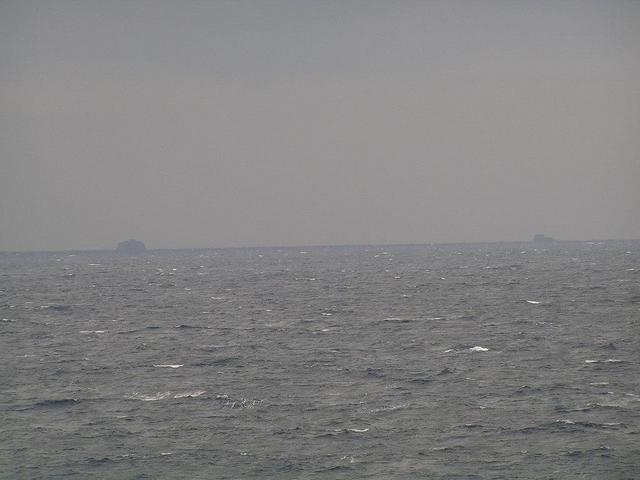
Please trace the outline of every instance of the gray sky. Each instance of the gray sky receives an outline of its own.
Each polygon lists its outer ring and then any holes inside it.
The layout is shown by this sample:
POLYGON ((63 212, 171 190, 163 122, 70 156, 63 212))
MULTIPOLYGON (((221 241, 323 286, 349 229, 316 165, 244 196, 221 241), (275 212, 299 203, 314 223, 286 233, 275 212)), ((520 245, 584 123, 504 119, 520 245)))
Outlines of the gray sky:
POLYGON ((134 236, 152 247, 182 247, 519 240, 540 232, 562 239, 640 238, 640 2, 636 1, 290 1, 55 1, 0 0, 0 250, 113 248, 118 241, 134 236))

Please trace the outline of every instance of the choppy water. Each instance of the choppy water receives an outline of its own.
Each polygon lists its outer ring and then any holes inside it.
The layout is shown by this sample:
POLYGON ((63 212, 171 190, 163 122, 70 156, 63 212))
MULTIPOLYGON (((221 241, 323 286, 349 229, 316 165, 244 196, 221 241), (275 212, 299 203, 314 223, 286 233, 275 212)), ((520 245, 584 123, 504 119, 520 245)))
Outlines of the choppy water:
POLYGON ((354 478, 503 479, 640 479, 640 243, 609 243, 505 244, 274 249, 151 252, 140 257, 123 257, 108 253, 0 255, 0 478, 87 478, 350 479, 354 478))

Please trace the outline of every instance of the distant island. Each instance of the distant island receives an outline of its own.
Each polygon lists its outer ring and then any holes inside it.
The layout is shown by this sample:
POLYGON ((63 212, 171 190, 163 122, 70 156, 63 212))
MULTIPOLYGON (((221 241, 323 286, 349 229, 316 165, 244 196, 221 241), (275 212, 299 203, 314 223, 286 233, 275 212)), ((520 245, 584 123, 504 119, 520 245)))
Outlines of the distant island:
POLYGON ((540 243, 547 243, 552 242, 555 240, 553 238, 545 236, 546 235, 540 234, 536 234, 533 238, 533 242, 540 243))
POLYGON ((116 248, 116 252, 126 254, 139 254, 145 252, 146 250, 145 244, 143 242, 133 239, 123 241, 118 244, 116 248))

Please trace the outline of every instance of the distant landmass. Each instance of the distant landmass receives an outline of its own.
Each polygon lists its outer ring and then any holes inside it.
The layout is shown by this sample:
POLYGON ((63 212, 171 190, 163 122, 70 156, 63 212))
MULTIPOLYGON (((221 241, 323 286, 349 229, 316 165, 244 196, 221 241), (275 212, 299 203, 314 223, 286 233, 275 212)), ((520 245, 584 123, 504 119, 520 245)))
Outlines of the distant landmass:
POLYGON ((146 247, 144 243, 140 241, 133 239, 123 241, 118 244, 116 248, 116 252, 127 254, 137 254, 142 253, 146 251, 146 247))
POLYGON ((545 236, 546 235, 540 234, 536 234, 533 238, 533 242, 540 243, 544 243, 553 242, 554 240, 553 238, 545 236))

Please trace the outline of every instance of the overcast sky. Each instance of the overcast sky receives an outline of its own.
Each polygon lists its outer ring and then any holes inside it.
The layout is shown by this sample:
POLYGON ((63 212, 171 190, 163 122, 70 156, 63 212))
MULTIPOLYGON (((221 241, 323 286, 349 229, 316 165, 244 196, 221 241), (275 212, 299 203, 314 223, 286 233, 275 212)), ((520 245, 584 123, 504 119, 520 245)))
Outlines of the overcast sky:
POLYGON ((461 242, 529 239, 538 232, 562 239, 640 238, 640 1, 625 1, 313 1, 58 1, 0 0, 0 250, 112 248, 121 240, 134 237, 155 248, 330 244, 461 242))

